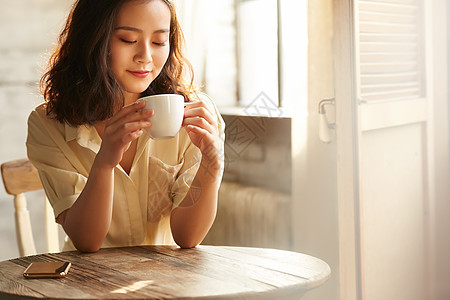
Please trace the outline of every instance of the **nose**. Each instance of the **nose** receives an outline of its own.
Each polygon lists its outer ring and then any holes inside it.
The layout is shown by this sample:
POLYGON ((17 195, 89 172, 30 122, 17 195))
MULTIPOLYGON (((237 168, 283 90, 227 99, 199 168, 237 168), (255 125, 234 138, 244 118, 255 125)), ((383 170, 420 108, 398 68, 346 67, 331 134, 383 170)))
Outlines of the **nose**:
POLYGON ((147 64, 151 63, 152 61, 152 57, 151 48, 149 43, 142 43, 141 47, 139 47, 139 50, 135 57, 135 60, 140 63, 147 64))

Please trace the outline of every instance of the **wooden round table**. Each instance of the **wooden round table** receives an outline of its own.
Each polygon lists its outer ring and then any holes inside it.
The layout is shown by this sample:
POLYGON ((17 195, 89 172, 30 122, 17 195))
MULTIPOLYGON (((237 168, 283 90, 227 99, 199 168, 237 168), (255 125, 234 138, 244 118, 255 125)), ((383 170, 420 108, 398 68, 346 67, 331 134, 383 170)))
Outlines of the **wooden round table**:
POLYGON ((18 298, 99 299, 180 299, 184 298, 219 299, 298 299, 307 291, 324 283, 330 275, 330 268, 325 262, 314 257, 294 252, 271 249, 239 247, 202 246, 190 249, 183 249, 173 246, 142 246, 102 249, 95 253, 83 253, 76 251, 38 255, 18 258, 0 262, 0 298, 18 298), (39 261, 70 261, 72 266, 66 278, 58 279, 25 279, 22 274, 29 263, 39 261))

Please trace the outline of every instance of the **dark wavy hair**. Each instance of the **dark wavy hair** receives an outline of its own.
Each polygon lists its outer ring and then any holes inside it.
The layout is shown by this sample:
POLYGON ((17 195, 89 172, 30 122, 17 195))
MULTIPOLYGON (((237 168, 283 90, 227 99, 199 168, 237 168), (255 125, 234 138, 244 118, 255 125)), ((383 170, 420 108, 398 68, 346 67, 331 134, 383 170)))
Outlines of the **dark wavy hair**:
MULTIPOLYGON (((57 47, 50 58, 48 71, 43 75, 40 81, 41 91, 47 104, 47 115, 61 122, 66 122, 72 126, 83 125, 87 124, 92 125, 96 122, 110 118, 114 113, 124 105, 124 98, 123 91, 110 68, 108 52, 116 18, 123 3, 136 0, 77 0, 73 6, 66 23, 59 37, 57 47)), ((177 19, 175 7, 171 0, 143 0, 147 1, 162 1, 170 8, 171 15, 169 41, 170 48, 168 58, 161 72, 144 92, 142 96, 165 93, 182 94, 188 102, 190 97, 195 90, 193 83, 193 68, 183 54, 184 37, 177 19)))

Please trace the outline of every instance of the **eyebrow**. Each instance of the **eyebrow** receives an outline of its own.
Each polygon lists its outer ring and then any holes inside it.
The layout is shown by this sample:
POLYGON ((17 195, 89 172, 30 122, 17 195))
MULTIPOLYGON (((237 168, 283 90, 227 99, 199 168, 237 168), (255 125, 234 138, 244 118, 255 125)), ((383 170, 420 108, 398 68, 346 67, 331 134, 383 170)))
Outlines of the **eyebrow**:
MULTIPOLYGON (((115 30, 124 30, 137 32, 141 33, 144 30, 133 27, 127 26, 119 26, 121 27, 116 27, 115 30)), ((160 30, 156 30, 152 33, 166 33, 171 31, 168 29, 158 29, 160 30)))

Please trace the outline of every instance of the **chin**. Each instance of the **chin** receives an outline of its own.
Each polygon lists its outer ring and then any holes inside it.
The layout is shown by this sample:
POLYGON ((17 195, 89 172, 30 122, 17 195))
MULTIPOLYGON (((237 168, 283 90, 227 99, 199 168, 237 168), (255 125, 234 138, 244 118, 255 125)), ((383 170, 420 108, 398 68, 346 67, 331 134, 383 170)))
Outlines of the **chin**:
POLYGON ((144 85, 137 87, 129 87, 124 90, 128 93, 135 94, 139 94, 139 95, 146 91, 150 84, 149 82, 149 84, 144 86, 144 85))

